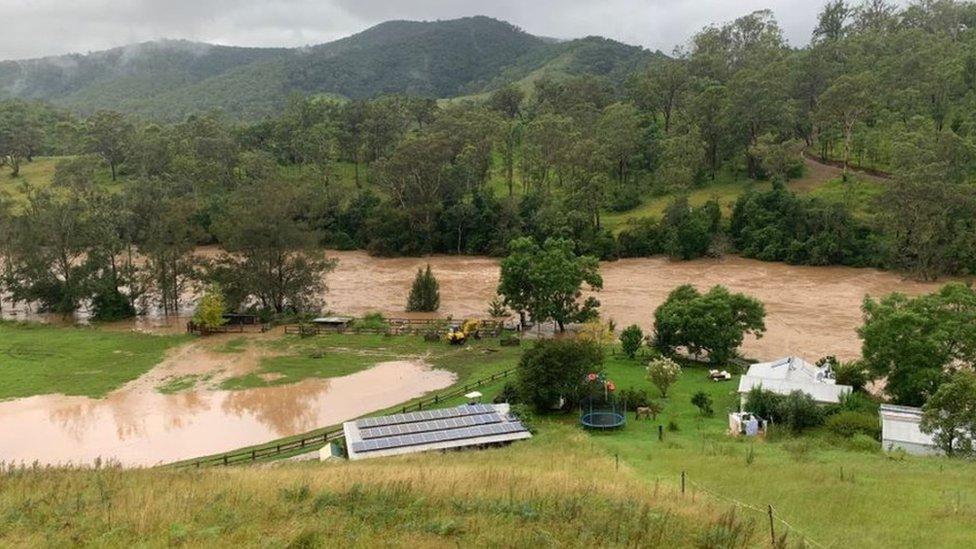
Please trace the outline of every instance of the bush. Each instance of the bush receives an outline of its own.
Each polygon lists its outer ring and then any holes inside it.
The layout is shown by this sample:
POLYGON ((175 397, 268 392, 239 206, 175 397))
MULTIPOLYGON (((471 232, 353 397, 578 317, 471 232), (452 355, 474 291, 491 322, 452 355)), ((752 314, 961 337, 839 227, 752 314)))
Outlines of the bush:
POLYGON ((634 359, 643 342, 644 335, 641 329, 638 325, 634 324, 624 329, 619 338, 620 339, 623 353, 630 359, 634 359))
POLYGON ((667 426, 667 430, 670 432, 676 432, 680 431, 680 427, 673 419, 668 421, 667 426))
POLYGON ((638 407, 648 407, 652 402, 646 390, 642 389, 624 389, 619 392, 620 399, 624 401, 629 409, 635 409, 638 407))
POLYGON ((744 410, 766 420, 773 420, 778 416, 778 412, 780 408, 782 397, 770 391, 763 390, 762 388, 757 386, 752 388, 747 395, 744 410))
POLYGON ((578 339, 538 340, 533 347, 524 352, 519 363, 517 384, 521 401, 531 405, 538 412, 548 412, 564 398, 563 406, 574 405, 579 401, 584 389, 584 380, 587 374, 602 371, 603 355, 599 346, 592 342, 578 339))
POLYGON ((660 358, 650 362, 647 368, 647 374, 648 378, 659 390, 662 397, 666 397, 668 388, 680 377, 681 369, 677 363, 668 358, 660 358))
POLYGON ((860 412, 852 411, 842 411, 827 418, 825 425, 828 431, 845 438, 850 438, 859 434, 869 436, 876 440, 880 440, 881 431, 877 415, 871 415, 860 412))
POLYGON ((795 391, 786 397, 764 390, 760 387, 754 387, 747 395, 745 410, 758 416, 782 425, 794 433, 798 433, 805 429, 822 425, 824 421, 824 412, 809 395, 801 391, 795 391))
POLYGON ((497 396, 493 400, 494 403, 506 403, 515 404, 519 403, 519 395, 517 386, 512 382, 506 382, 497 396))
POLYGON ((799 433, 805 429, 822 425, 824 421, 824 413, 809 394, 796 390, 783 399, 779 413, 779 420, 794 433, 799 433))
POLYGON ((698 408, 702 416, 709 417, 714 416, 713 405, 713 401, 710 395, 709 395, 703 391, 698 391, 691 399, 691 403, 698 408))
POLYGON ((869 381, 871 376, 864 364, 859 361, 852 361, 854 362, 840 363, 834 366, 834 370, 836 382, 839 384, 852 386, 855 392, 862 392, 869 381))
POLYGON ((853 451, 866 452, 877 452, 880 448, 879 441, 871 436, 864 434, 855 434, 847 443, 847 447, 853 451))
POLYGON ((382 313, 376 312, 368 313, 361 318, 356 320, 352 323, 355 328, 374 330, 379 330, 386 329, 388 326, 385 318, 382 313))

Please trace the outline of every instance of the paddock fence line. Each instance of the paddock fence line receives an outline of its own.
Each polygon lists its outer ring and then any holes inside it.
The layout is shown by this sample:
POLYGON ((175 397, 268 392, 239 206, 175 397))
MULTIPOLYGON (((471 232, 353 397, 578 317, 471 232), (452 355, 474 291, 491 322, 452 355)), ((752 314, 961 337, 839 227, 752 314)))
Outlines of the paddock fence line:
MULTIPOLYGON (((207 457, 184 461, 170 465, 178 467, 197 467, 224 466, 255 462, 259 459, 277 456, 319 445, 327 444, 344 438, 343 428, 339 427, 325 431, 310 433, 293 440, 271 443, 250 449, 234 451, 207 457)), ((473 390, 502 379, 506 379, 515 373, 516 368, 511 368, 442 392, 399 407, 399 413, 423 410, 468 393, 473 390)), ((360 419, 369 415, 365 415, 355 419, 360 419)))
POLYGON ((776 545, 774 522, 786 527, 787 531, 800 537, 804 543, 814 547, 826 549, 826 546, 818 542, 801 530, 791 524, 775 511, 772 505, 768 505, 765 509, 756 506, 713 491, 701 484, 688 479, 686 472, 682 471, 681 476, 681 496, 685 495, 687 484, 714 499, 732 504, 736 509, 743 509, 754 512, 769 518, 770 522, 770 534, 772 545, 776 545))

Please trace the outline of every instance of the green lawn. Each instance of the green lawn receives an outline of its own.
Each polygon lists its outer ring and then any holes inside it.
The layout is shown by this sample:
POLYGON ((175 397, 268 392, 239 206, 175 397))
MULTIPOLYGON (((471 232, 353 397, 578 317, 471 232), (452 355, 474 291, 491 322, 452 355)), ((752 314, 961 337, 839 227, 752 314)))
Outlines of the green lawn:
MULTIPOLYGON (((971 547, 976 535, 976 463, 891 455, 880 452, 880 444, 872 451, 854 451, 820 433, 772 442, 727 437, 727 410, 737 408, 737 379, 719 384, 706 379, 707 369, 701 366, 685 367, 680 381, 671 389, 659 420, 634 422, 631 414, 623 431, 590 434, 591 443, 618 457, 647 482, 677 484, 683 470, 696 497, 710 497, 725 501, 736 500, 764 511, 771 504, 777 515, 821 545, 840 547, 901 547, 914 546, 971 547), (710 394, 714 401, 715 417, 701 418, 689 398, 700 389, 710 394), (657 440, 657 425, 667 425, 672 419, 681 429, 675 433, 665 429, 663 442, 657 440), (751 464, 746 458, 752 452, 751 464)), ((659 396, 644 376, 643 364, 613 357, 607 363, 607 374, 620 388, 639 387, 659 396)), ((570 417, 545 419, 539 425, 543 431, 550 422, 575 424, 575 414, 570 417)), ((746 510, 747 514, 761 521, 762 513, 746 510)))
MULTIPOLYGON (((476 374, 483 365, 514 360, 517 350, 497 348, 497 341, 474 342, 466 347, 453 347, 444 342, 430 343, 417 336, 390 337, 379 335, 330 334, 305 339, 294 336, 288 336, 269 342, 262 342, 274 355, 262 358, 258 369, 245 375, 226 379, 221 384, 221 388, 233 390, 292 383, 308 378, 327 378, 344 376, 369 368, 380 362, 415 359, 425 360, 437 368, 455 372, 461 378, 476 374)), ((243 343, 237 338, 216 349, 225 352, 240 352, 243 343)))
POLYGON ((0 400, 52 393, 100 397, 143 374, 162 360, 167 350, 188 340, 185 336, 156 336, 134 333, 104 331, 94 328, 63 328, 40 325, 0 322, 0 400))

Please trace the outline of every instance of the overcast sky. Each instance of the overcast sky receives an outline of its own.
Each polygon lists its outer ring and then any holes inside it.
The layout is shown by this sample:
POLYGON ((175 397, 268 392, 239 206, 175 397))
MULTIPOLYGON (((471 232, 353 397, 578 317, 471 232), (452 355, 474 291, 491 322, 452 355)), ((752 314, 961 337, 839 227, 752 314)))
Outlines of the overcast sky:
POLYGON ((508 21, 534 34, 562 38, 597 35, 668 52, 709 23, 721 23, 760 8, 772 8, 792 45, 806 45, 823 0, 263 0, 0 0, 0 12, 4 20, 0 32, 0 59, 14 59, 75 52, 87 52, 154 39, 177 38, 240 46, 300 46, 326 42, 352 34, 389 19, 433 20, 475 15, 487 15, 508 21))

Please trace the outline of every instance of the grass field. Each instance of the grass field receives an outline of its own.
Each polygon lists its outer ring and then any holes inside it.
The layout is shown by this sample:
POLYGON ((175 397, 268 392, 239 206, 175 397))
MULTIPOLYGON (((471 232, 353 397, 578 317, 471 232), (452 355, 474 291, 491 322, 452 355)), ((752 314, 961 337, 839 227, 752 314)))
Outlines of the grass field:
POLYGON ((335 465, 285 464, 278 467, 187 470, 121 470, 75 471, 30 469, 7 472, 0 479, 0 546, 57 546, 142 547, 187 546, 314 547, 329 545, 349 547, 682 547, 687 546, 732 547, 761 545, 764 533, 759 521, 733 521, 734 534, 718 523, 728 506, 679 497, 673 490, 639 481, 625 464, 619 467, 575 428, 556 425, 542 433, 530 444, 479 452, 426 455, 335 465), (744 544, 719 545, 735 536, 744 544))
POLYGON ((167 350, 188 340, 182 336, 157 336, 134 333, 111 332, 92 328, 63 328, 32 324, 0 322, 0 399, 6 399, 53 393, 99 397, 140 376, 162 360, 167 350))
MULTIPOLYGON (((474 342, 466 347, 451 347, 444 342, 430 343, 419 337, 407 336, 388 337, 380 335, 341 335, 331 334, 304 339, 292 335, 261 343, 273 355, 262 358, 258 370, 244 375, 223 380, 220 387, 226 389, 242 389, 262 386, 292 383, 308 378, 326 378, 344 376, 366 369, 380 362, 417 359, 426 361, 434 367, 454 372, 463 380, 500 364, 514 365, 518 350, 498 347, 497 341, 474 342)), ((223 352, 244 352, 237 339, 225 344, 223 352)))
MULTIPOLYGON (((45 544, 149 545, 252 542, 257 538, 270 545, 340 539, 354 546, 374 545, 384 538, 394 545, 504 545, 507 538, 529 545, 643 545, 709 545, 704 537, 728 535, 716 522, 723 511, 737 504, 740 520, 733 529, 748 533, 746 546, 765 544, 767 504, 790 526, 790 540, 806 539, 812 546, 889 547, 913 546, 968 547, 976 536, 976 464, 939 458, 918 458, 881 453, 879 446, 859 447, 818 432, 770 441, 728 438, 726 411, 737 406, 736 382, 708 382, 705 367, 687 365, 656 420, 634 421, 631 414, 624 430, 590 434, 578 429, 576 413, 535 418, 537 437, 501 450, 427 455, 337 465, 283 464, 271 469, 116 471, 15 471, 0 475, 0 544, 27 545, 45 544), (696 391, 706 391, 714 400, 715 416, 703 418, 689 400, 696 391), (682 471, 687 473, 688 493, 683 499, 676 496, 682 471), (658 426, 677 425, 658 441, 658 426)), ((0 352, 18 373, 0 376, 4 398, 54 391, 100 395, 153 366, 169 346, 186 339, 16 324, 0 324, 0 352)), ((261 364, 263 371, 284 373, 289 380, 340 375, 339 369, 362 367, 380 360, 422 357, 435 366, 457 372, 460 384, 516 365, 520 351, 489 339, 461 348, 410 337, 331 335, 305 339, 286 337, 265 342, 281 354, 261 364)), ((658 396, 644 376, 643 362, 610 355, 606 373, 621 389, 642 388, 658 396)), ((242 353, 251 342, 233 337, 214 348, 222 353, 242 353)), ((202 380, 176 378, 159 391, 178 392, 202 380)), ((490 399, 506 381, 479 388, 490 399)), ((441 405, 461 403, 460 397, 441 405)))
MULTIPOLYGON (((686 367, 678 383, 669 392, 662 415, 655 421, 630 422, 619 432, 594 434, 589 437, 594 446, 619 457, 639 477, 650 483, 661 481, 673 486, 685 470, 690 488, 719 501, 737 500, 763 511, 771 504, 778 515, 819 544, 838 547, 907 547, 912 546, 971 547, 976 535, 976 464, 939 458, 918 458, 885 454, 877 447, 857 450, 817 432, 792 439, 768 442, 728 438, 726 410, 737 408, 736 381, 718 383, 706 380, 707 369, 700 366, 686 367), (703 418, 689 400, 696 391, 709 392, 715 403, 715 417, 703 418), (673 421, 680 427, 676 433, 665 429, 663 442, 657 440, 657 426, 673 421)), ((607 362, 607 375, 621 388, 639 387, 658 397, 656 391, 644 378, 643 365, 614 357, 607 362)), ((575 417, 549 419, 548 423, 575 424, 575 417)), ((539 426, 546 431, 547 421, 539 426)))

